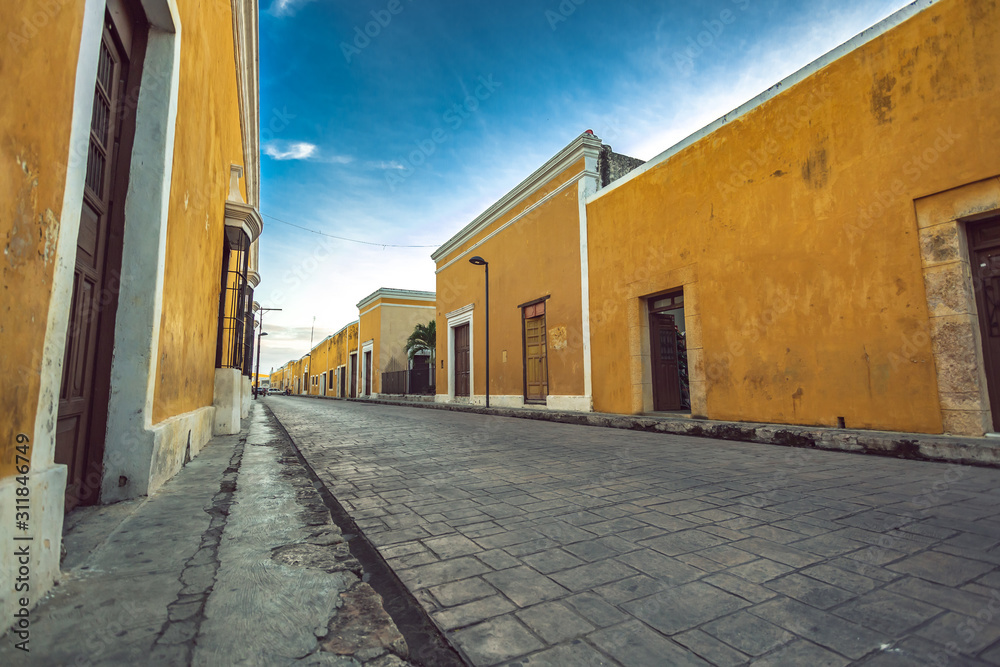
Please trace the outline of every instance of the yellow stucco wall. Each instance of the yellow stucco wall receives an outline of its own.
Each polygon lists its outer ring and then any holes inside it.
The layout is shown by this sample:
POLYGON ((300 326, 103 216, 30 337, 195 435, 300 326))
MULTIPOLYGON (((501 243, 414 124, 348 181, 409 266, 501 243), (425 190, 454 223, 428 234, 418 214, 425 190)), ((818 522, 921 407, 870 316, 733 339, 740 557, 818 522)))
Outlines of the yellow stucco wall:
POLYGON ((417 324, 428 324, 436 318, 436 310, 433 302, 421 302, 415 301, 403 302, 396 300, 384 300, 381 306, 381 328, 378 347, 376 348, 378 369, 376 375, 377 391, 381 393, 381 373, 388 370, 391 362, 395 359, 397 371, 408 368, 408 356, 405 350, 405 344, 417 324), (392 307, 400 303, 415 307, 392 307))
POLYGON ((697 299, 685 316, 700 315, 700 331, 691 332, 689 347, 703 346, 702 359, 692 358, 706 378, 708 418, 830 425, 843 415, 849 427, 940 433, 942 427, 913 199, 1000 174, 1000 20, 996 3, 977 0, 944 0, 588 205, 594 401, 596 411, 634 412, 628 336, 637 334, 638 295, 677 287, 683 273, 697 284, 697 299))
POLYGON ((323 379, 322 374, 328 370, 332 342, 332 338, 328 337, 315 346, 310 353, 311 360, 309 373, 310 379, 309 394, 314 395, 324 395, 322 383, 323 379), (311 382, 314 375, 317 379, 315 385, 311 382))
POLYGON ((224 206, 229 192, 230 164, 244 165, 234 51, 231 5, 227 2, 205 3, 194 0, 177 0, 183 32, 163 293, 153 423, 212 404, 218 318, 219 282, 224 223, 224 206))
MULTIPOLYGON (((428 324, 435 316, 435 308, 433 302, 401 297, 379 297, 359 309, 360 334, 362 345, 372 339, 372 378, 371 389, 372 393, 381 393, 381 373, 385 371, 393 357, 402 365, 400 370, 405 369, 407 358, 404 348, 405 343, 417 323, 428 324)), ((358 354, 358 396, 363 395, 363 387, 361 377, 364 360, 364 353, 362 349, 358 354)), ((358 349, 356 341, 351 350, 358 349)))
POLYGON ((583 395, 584 389, 581 323, 581 306, 578 186, 574 183, 468 254, 460 256, 462 252, 580 173, 585 162, 581 159, 539 188, 516 207, 437 262, 436 306, 437 348, 436 356, 437 394, 448 394, 447 313, 474 302, 473 361, 474 394, 485 394, 485 273, 483 267, 469 264, 469 256, 480 255, 490 263, 490 280, 491 394, 522 396, 524 391, 523 376, 522 321, 518 305, 551 294, 546 304, 546 326, 549 333, 548 352, 549 395, 583 395))
POLYGON ((0 422, 0 477, 8 477, 14 470, 15 436, 22 432, 32 438, 39 397, 39 374, 48 313, 65 182, 77 64, 83 16, 83 3, 65 3, 39 7, 36 3, 0 2, 0 24, 4 29, 0 45, 0 88, 8 99, 0 108, 0 244, 3 248, 0 264, 0 393, 4 415, 0 422))
MULTIPOLYGON (((331 376, 335 376, 335 369, 342 365, 347 366, 349 362, 349 353, 357 349, 357 323, 352 323, 338 332, 326 338, 314 347, 306 359, 309 363, 309 373, 310 383, 307 390, 310 395, 317 395, 336 396, 337 387, 335 382, 332 389, 329 385, 331 376), (311 385, 311 379, 314 375, 320 378, 321 383, 323 373, 327 373, 326 384, 327 390, 323 391, 321 384, 311 385)), ((302 369, 300 361, 299 377, 301 377, 302 369)))
POLYGON ((369 340, 373 341, 371 369, 372 376, 371 387, 371 392, 378 393, 378 353, 381 335, 381 307, 376 307, 380 300, 376 301, 359 310, 359 331, 360 341, 355 347, 357 351, 357 374, 355 379, 357 396, 365 396, 363 379, 364 369, 364 350, 360 348, 369 340))

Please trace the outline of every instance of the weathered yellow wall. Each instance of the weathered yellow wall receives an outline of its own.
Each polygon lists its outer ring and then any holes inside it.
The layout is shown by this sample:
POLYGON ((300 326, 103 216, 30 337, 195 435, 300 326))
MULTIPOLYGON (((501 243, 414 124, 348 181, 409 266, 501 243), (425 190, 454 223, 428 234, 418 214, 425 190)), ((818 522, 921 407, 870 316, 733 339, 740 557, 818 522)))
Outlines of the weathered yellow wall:
POLYGON ((942 431, 913 199, 1000 174, 1000 16, 995 1, 945 0, 827 67, 588 206, 595 410, 631 413, 626 298, 637 285, 654 285, 658 277, 685 266, 696 275, 709 418, 830 425, 843 415, 848 427, 933 432, 942 431))
POLYGON ((382 311, 379 344, 375 350, 379 370, 376 375, 377 391, 381 392, 381 373, 388 369, 391 360, 396 359, 400 370, 408 368, 408 356, 405 350, 405 344, 417 324, 428 324, 437 317, 434 304, 430 302, 383 299, 380 309, 382 311), (420 308, 404 307, 392 307, 397 304, 421 306, 420 308))
POLYGON ((153 423, 212 404, 225 202, 228 196, 231 164, 244 165, 230 2, 178 1, 183 34, 165 266, 153 423))
POLYGON ((4 26, 0 47, 0 87, 6 99, 0 107, 0 244, 3 248, 0 264, 0 395, 4 415, 0 422, 0 477, 7 477, 14 471, 15 437, 19 432, 33 437, 39 394, 39 378, 62 208, 72 117, 72 105, 83 15, 83 3, 70 2, 43 7, 31 2, 0 2, 0 26, 4 26))
MULTIPOLYGON (((380 347, 382 307, 376 307, 382 300, 378 299, 359 310, 360 333, 359 331, 361 346, 368 341, 373 340, 371 367, 372 378, 371 385, 371 393, 377 393, 380 379, 378 370, 379 364, 378 352, 380 347)), ((357 373, 355 380, 357 387, 357 396, 365 396, 362 377, 364 370, 364 351, 358 348, 357 373)))
POLYGON ((314 395, 324 395, 323 388, 321 384, 322 379, 322 373, 326 372, 329 366, 329 362, 332 338, 326 338, 311 350, 310 355, 311 360, 309 373, 310 377, 309 394, 314 395), (312 377, 317 376, 316 384, 312 385, 312 377))
MULTIPOLYGON (((581 308, 578 187, 573 184, 503 231, 438 273, 436 287, 437 349, 436 353, 437 393, 448 394, 447 313, 474 302, 474 394, 485 394, 485 268, 469 264, 469 256, 478 255, 489 261, 490 279, 491 395, 524 395, 521 311, 517 305, 551 294, 546 304, 546 326, 549 332, 548 351, 549 395, 582 395, 584 391, 581 325, 581 308), (555 338, 565 341, 556 347, 555 338), (502 361, 505 350, 508 361, 502 361)), ((466 249, 580 172, 585 164, 581 159, 540 188, 534 194, 463 245, 466 249)), ((461 252, 457 250, 436 262, 439 269, 461 252)))

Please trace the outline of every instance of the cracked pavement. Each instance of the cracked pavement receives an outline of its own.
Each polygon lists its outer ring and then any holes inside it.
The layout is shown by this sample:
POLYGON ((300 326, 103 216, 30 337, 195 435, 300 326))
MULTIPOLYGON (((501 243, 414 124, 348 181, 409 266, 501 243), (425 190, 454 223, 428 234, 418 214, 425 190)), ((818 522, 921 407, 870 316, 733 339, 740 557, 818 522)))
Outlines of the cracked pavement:
POLYGON ((1000 664, 1000 470, 805 449, 599 428, 467 413, 275 395, 264 400, 325 484, 447 636, 474 665, 961 665, 1000 664))
POLYGON ((383 607, 381 597, 363 580, 362 566, 348 547, 349 536, 342 534, 290 443, 265 410, 257 403, 242 434, 214 438, 201 453, 151 497, 116 505, 84 508, 68 517, 63 581, 32 612, 30 655, 14 649, 7 636, 0 643, 0 664, 145 665, 289 665, 347 667, 401 667, 409 664, 407 642, 383 607))

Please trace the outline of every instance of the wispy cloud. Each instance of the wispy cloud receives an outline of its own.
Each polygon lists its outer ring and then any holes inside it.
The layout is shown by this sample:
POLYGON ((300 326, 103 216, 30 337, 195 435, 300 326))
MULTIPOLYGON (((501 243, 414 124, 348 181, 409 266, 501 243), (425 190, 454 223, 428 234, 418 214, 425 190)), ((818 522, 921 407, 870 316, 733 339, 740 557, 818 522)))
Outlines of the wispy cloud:
POLYGON ((297 12, 300 7, 313 1, 314 0, 273 0, 267 12, 273 15, 281 17, 293 16, 297 12))
POLYGON ((265 143, 262 148, 265 154, 277 160, 303 160, 314 156, 317 150, 317 146, 307 142, 287 142, 274 140, 265 143))
POLYGON ((406 168, 403 164, 395 160, 389 161, 371 161, 367 163, 368 167, 373 169, 392 170, 402 170, 406 168))
POLYGON ((272 140, 263 144, 262 149, 265 154, 276 160, 304 160, 334 164, 348 164, 354 161, 354 157, 347 155, 327 154, 316 145, 305 141, 290 141, 272 140))

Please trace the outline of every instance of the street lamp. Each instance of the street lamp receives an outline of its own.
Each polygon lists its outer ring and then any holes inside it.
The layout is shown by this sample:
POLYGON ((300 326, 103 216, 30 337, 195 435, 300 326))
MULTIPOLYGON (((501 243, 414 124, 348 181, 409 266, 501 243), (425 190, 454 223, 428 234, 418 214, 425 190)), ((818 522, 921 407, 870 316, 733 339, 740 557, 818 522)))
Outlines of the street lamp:
POLYGON ((260 355, 260 348, 262 336, 268 335, 267 332, 260 331, 258 335, 257 348, 257 359, 255 375, 255 382, 254 401, 258 397, 260 389, 259 388, 259 377, 260 355))
POLYGON ((490 355, 489 334, 490 330, 489 325, 489 277, 488 262, 479 256, 475 256, 468 260, 473 265, 485 267, 485 283, 486 335, 486 407, 489 408, 490 404, 490 355))

